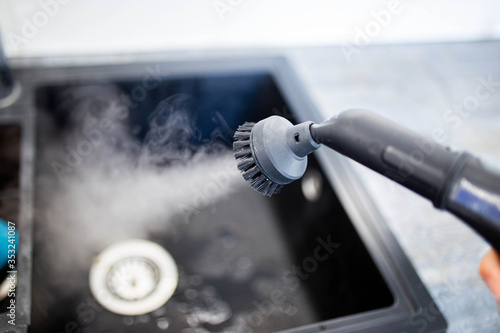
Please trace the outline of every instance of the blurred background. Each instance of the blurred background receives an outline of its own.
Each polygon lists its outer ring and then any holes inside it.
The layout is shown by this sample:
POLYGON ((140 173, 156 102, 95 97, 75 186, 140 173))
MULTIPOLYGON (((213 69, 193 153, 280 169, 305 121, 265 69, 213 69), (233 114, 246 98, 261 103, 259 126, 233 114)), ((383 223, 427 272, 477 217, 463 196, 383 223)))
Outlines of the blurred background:
MULTIPOLYGON (((191 201, 208 179, 195 165, 187 176, 170 175, 168 169, 147 169, 146 177, 119 177, 108 183, 107 169, 93 162, 123 164, 121 159, 108 157, 118 147, 138 152, 152 123, 149 114, 162 114, 161 101, 179 93, 190 93, 205 102, 199 124, 220 128, 212 111, 218 111, 229 120, 237 105, 244 109, 239 116, 259 118, 273 114, 288 116, 287 80, 270 76, 275 64, 266 69, 270 73, 232 73, 231 61, 228 75, 202 77, 208 63, 231 60, 242 62, 268 56, 284 56, 301 87, 324 119, 352 107, 367 108, 403 126, 455 149, 469 151, 494 167, 500 166, 500 2, 496 0, 412 0, 297 1, 279 0, 0 0, 0 29, 3 48, 21 89, 9 83, 13 97, 0 106, 0 218, 20 221, 20 229, 34 221, 35 235, 34 296, 35 322, 43 333, 46 318, 74 319, 80 298, 68 298, 72 302, 57 318, 46 304, 49 297, 60 311, 59 300, 37 278, 58 291, 63 283, 86 288, 83 294, 88 295, 88 266, 105 245, 89 246, 77 270, 73 256, 60 257, 60 253, 80 251, 75 242, 92 242, 81 234, 95 235, 100 231, 88 227, 98 221, 112 229, 98 235, 106 243, 131 236, 142 237, 148 223, 162 232, 151 233, 167 248, 172 244, 166 224, 179 200, 191 201), (145 78, 156 78, 157 71, 164 82, 130 109, 130 118, 116 124, 118 129, 76 172, 94 181, 87 183, 71 177, 68 183, 59 182, 50 166, 51 158, 66 156, 65 126, 78 135, 67 140, 74 146, 85 141, 78 132, 115 112, 113 102, 141 87, 145 78), (45 279, 56 256, 75 278, 45 279), (43 233, 45 228, 60 239, 55 243, 43 233), (187 60, 188 68, 177 69, 178 60, 187 60), (32 193, 37 211, 30 215, 32 193), (143 195, 149 190, 155 201, 143 195), (94 215, 88 213, 88 207, 94 207, 94 215), (239 103, 228 103, 231 97, 239 103), (192 179, 188 187, 184 179, 192 179)), ((500 326, 497 303, 478 274, 478 264, 490 245, 452 215, 435 209, 428 201, 356 163, 345 161, 355 175, 422 280, 415 288, 427 289, 448 322, 448 332, 499 332, 500 326)), ((224 224, 228 231, 238 225, 225 215, 220 218, 204 206, 198 222, 181 228, 181 235, 200 236, 205 242, 179 242, 177 249, 168 249, 184 267, 179 283, 181 290, 202 290, 201 275, 184 262, 201 255, 191 266, 224 278, 217 284, 207 278, 208 296, 213 297, 213 284, 225 292, 229 290, 225 281, 235 277, 255 287, 256 279, 247 259, 264 262, 260 273, 267 274, 269 266, 285 270, 293 264, 283 259, 292 248, 271 240, 279 238, 268 232, 270 217, 255 219, 265 221, 262 231, 250 222, 239 225, 247 243, 232 240, 233 234, 213 229, 214 236, 200 227, 207 216, 224 224), (209 263, 218 261, 227 252, 224 270, 209 263), (277 247, 275 259, 267 253, 267 245, 277 247), (185 250, 193 243, 201 247, 185 250), (265 246, 255 246, 254 238, 265 246)), ((365 295, 365 291, 383 290, 374 286, 378 274, 357 274, 360 250, 367 259, 389 254, 369 253, 351 239, 341 243, 352 256, 343 256, 340 266, 330 266, 333 278, 345 271, 344 282, 353 285, 344 300, 357 302, 352 293, 365 295), (372 281, 359 284, 352 275, 372 281)), ((340 222, 325 224, 313 214, 318 211, 302 195, 298 185, 289 192, 301 198, 303 206, 293 205, 298 212, 282 218, 289 231, 289 220, 296 218, 299 231, 304 218, 315 221, 318 227, 343 228, 340 222)), ((144 317, 114 317, 117 322, 141 333, 144 317)), ((198 110, 198 105, 182 95, 171 110, 198 110)), ((268 200, 255 196, 245 183, 236 189, 252 198, 260 208, 271 205, 268 200)), ((432 320, 410 322, 408 331, 430 330, 432 320)), ((273 200, 279 212, 290 212, 286 195, 273 200)), ((331 210, 333 190, 325 185, 322 204, 331 210)), ((242 117, 223 130, 227 144, 242 117)), ((246 314, 254 296, 249 294, 238 311, 246 314)), ((225 195, 214 199, 220 212, 228 206, 225 195)), ((255 209, 243 199, 239 203, 248 210, 245 216, 251 220, 255 209)), ((176 296, 183 305, 197 301, 179 292, 176 296)), ((314 321, 296 317, 298 323, 284 322, 282 328, 314 321)), ((107 322, 107 315, 96 316, 95 325, 107 322)), ((268 284, 253 290, 268 296, 268 284)), ((320 216, 328 221, 333 214, 325 208, 320 216)), ((158 328, 166 330, 171 323, 158 320, 158 328)), ((304 257, 302 253, 292 258, 294 266, 304 257)), ((346 309, 345 302, 334 299, 340 310, 346 309)), ((338 283, 335 287, 343 294, 346 285, 338 283)), ((238 298, 242 286, 230 290, 238 298)), ((243 182, 236 171, 230 179, 243 182)), ((152 315, 163 320, 167 311, 152 315)), ((346 229, 357 235, 348 220, 346 229)), ((208 165, 216 171, 220 170, 220 164, 208 165)), ((135 155, 130 163, 136 173, 135 155)), ((312 232, 306 236, 313 240, 317 236, 312 232)), ((296 302, 303 305, 300 292, 296 302)), ((320 287, 317 294, 328 295, 320 287)), ((32 260, 30 251, 23 259, 32 260)))
POLYGON ((500 2, 493 0, 469 1, 396 0, 392 1, 367 0, 345 1, 314 0, 308 1, 273 0, 153 0, 139 1, 127 0, 89 1, 65 0, 2 0, 0 4, 0 22, 3 32, 6 54, 11 57, 27 57, 52 55, 126 53, 154 51, 217 48, 311 46, 353 43, 360 30, 370 29, 370 22, 376 19, 377 14, 394 7, 393 12, 379 32, 375 26, 369 44, 381 44, 490 40, 500 38, 500 21, 496 18, 500 8, 500 2))

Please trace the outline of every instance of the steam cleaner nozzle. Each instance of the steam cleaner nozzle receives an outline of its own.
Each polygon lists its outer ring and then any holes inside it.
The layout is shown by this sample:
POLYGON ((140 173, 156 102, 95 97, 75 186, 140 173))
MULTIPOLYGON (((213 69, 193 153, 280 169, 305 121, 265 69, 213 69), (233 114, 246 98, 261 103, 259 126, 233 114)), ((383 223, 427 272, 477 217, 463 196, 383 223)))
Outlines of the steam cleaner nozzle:
POLYGON ((249 182, 251 187, 268 197, 279 192, 284 185, 302 177, 307 167, 307 155, 321 146, 312 138, 310 128, 313 122, 306 122, 295 126, 285 118, 277 116, 272 116, 256 123, 246 123, 239 127, 234 136, 233 148, 238 167, 242 173, 245 180, 249 182))
POLYGON ((246 123, 238 128, 235 134, 233 148, 238 167, 252 188, 265 195, 270 196, 280 191, 283 186, 299 178, 304 174, 307 164, 307 156, 322 144, 358 162, 416 192, 432 201, 435 207, 448 210, 462 219, 489 241, 500 252, 500 174, 486 167, 476 158, 466 152, 455 152, 371 112, 360 109, 352 109, 343 112, 332 118, 319 124, 307 122, 293 126, 286 118, 273 116, 255 123, 246 123))

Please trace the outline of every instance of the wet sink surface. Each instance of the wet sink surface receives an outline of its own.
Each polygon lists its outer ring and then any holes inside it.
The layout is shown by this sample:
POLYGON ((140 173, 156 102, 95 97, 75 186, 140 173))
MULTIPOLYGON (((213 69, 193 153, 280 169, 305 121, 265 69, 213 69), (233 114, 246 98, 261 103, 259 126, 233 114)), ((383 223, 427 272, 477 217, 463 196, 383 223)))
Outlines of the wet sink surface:
MULTIPOLYGON (((265 198, 248 187, 237 170, 231 148, 233 131, 244 121, 256 121, 274 114, 284 116, 295 122, 324 120, 285 58, 252 54, 247 56, 177 59, 138 57, 137 63, 101 64, 97 58, 76 66, 49 65, 17 68, 13 72, 20 85, 20 98, 0 113, 0 146, 15 154, 5 160, 16 163, 0 171, 2 184, 0 209, 6 218, 15 220, 19 236, 16 297, 16 332, 283 332, 292 333, 335 332, 443 332, 447 324, 350 164, 335 152, 320 148, 311 157, 306 175, 272 198, 265 198)), ((5 311, 0 318, 0 329, 11 329, 5 311)))
POLYGON ((288 329, 340 317, 388 307, 394 303, 394 297, 364 245, 315 157, 311 157, 306 177, 284 188, 281 194, 271 198, 262 197, 248 187, 237 173, 231 154, 231 137, 236 127, 244 121, 255 121, 274 114, 286 115, 293 121, 294 109, 286 102, 269 72, 256 72, 139 79, 133 80, 63 82, 39 87, 36 96, 38 110, 35 237, 34 247, 32 332, 63 331, 69 327, 85 328, 90 332, 180 332, 184 329, 199 329, 204 332, 268 332, 288 329), (110 245, 124 239, 148 239, 164 247, 173 256, 179 271, 178 287, 170 300, 163 306, 147 315, 124 316, 102 308, 94 299, 90 290, 88 277, 93 258, 110 245))

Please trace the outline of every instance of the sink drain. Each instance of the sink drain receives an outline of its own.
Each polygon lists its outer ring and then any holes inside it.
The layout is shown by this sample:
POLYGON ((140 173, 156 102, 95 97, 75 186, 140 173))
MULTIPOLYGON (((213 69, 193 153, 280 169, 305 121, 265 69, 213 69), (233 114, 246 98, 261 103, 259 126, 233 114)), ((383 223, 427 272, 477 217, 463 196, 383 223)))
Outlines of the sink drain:
POLYGON ((154 311, 167 302, 173 294, 177 286, 178 280, 178 272, 176 264, 170 254, 162 247, 155 243, 144 240, 127 240, 112 245, 107 248, 96 257, 91 267, 89 276, 91 292, 98 302, 109 311, 124 315, 139 315, 154 311))

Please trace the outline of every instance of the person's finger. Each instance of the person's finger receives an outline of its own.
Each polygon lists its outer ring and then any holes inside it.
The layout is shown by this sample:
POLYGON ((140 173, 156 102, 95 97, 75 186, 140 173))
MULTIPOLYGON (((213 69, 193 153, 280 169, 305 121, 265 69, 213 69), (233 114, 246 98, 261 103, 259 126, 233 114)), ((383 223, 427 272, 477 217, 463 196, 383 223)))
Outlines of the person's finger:
POLYGON ((495 297, 497 301, 500 301, 500 256, 492 248, 483 258, 480 264, 480 273, 483 279, 492 293, 495 297))

